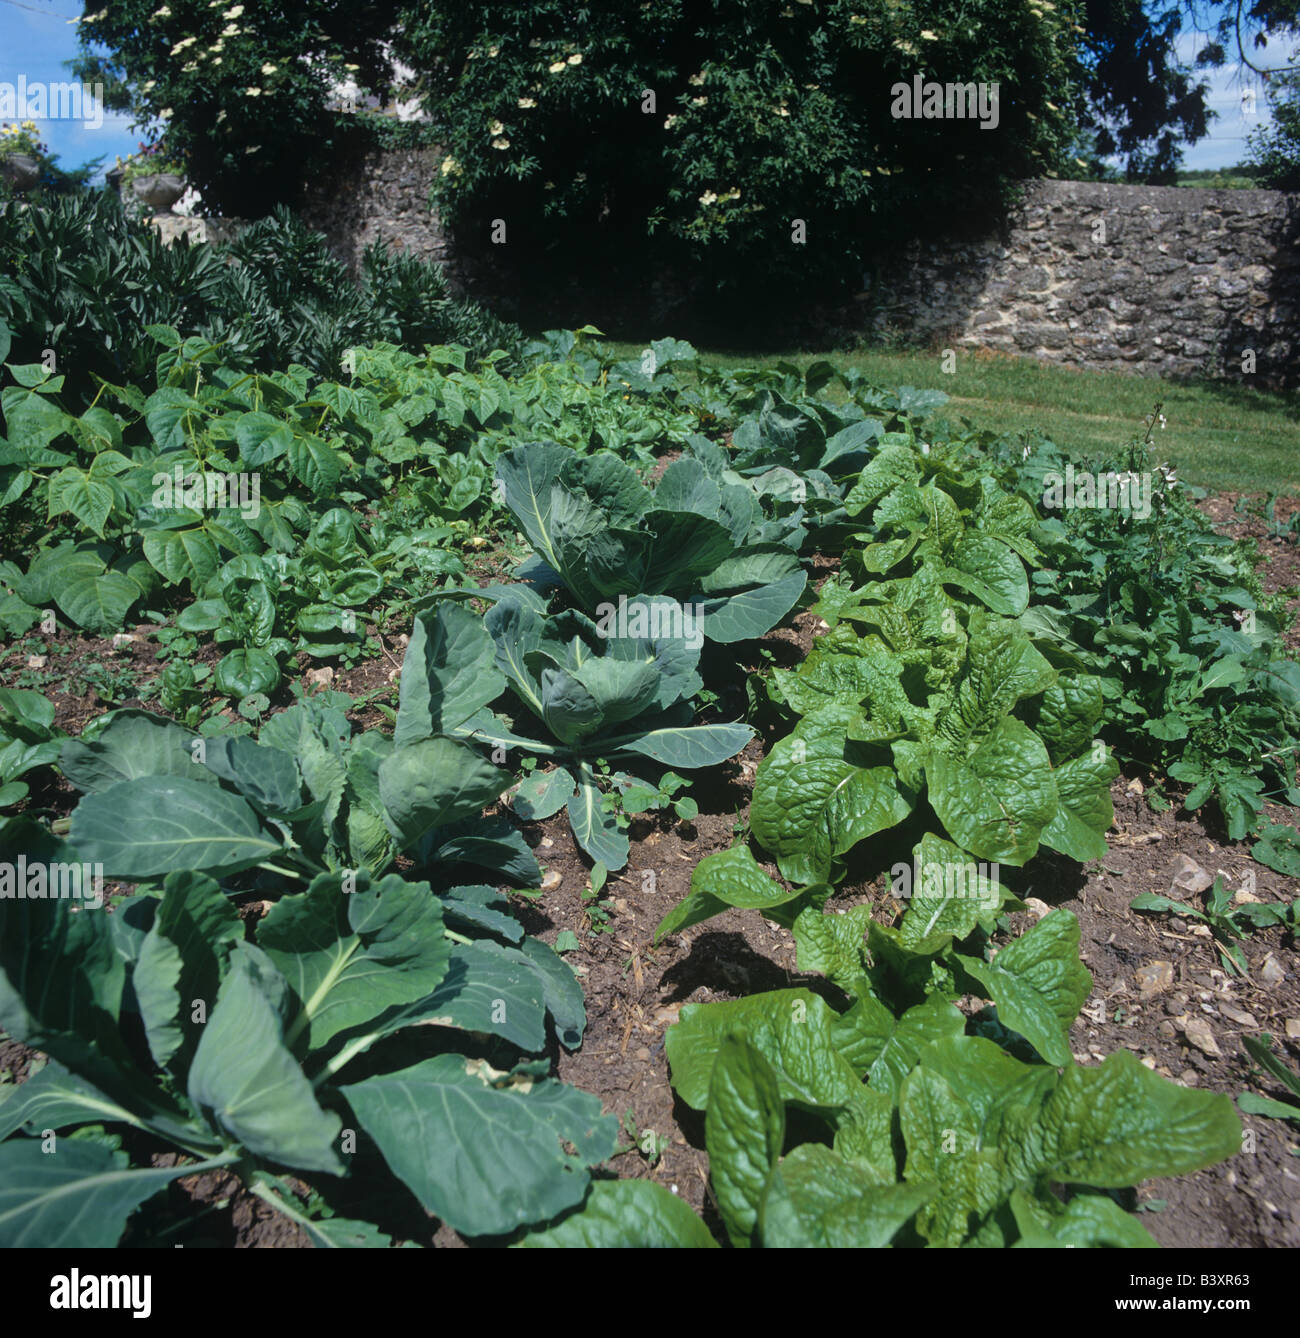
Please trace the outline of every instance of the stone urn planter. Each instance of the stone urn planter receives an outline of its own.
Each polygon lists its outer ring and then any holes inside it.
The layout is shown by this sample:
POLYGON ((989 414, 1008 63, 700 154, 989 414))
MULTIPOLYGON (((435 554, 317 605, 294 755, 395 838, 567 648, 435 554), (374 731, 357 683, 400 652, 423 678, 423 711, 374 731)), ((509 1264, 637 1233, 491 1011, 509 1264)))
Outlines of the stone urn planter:
POLYGON ((0 175, 10 182, 17 191, 26 191, 35 186, 40 178, 41 169, 38 160, 30 155, 20 154, 11 154, 0 158, 0 175))
POLYGON ((132 181, 132 191, 149 207, 157 213, 170 213, 173 205, 185 194, 186 184, 181 177, 171 174, 156 174, 137 177, 132 181))

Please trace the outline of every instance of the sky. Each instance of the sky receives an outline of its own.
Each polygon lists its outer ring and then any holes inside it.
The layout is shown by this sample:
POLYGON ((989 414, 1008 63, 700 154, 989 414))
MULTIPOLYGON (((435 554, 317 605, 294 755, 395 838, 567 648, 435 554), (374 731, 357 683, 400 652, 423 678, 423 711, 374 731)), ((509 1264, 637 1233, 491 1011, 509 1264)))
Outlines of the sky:
MULTIPOLYGON (((16 84, 21 74, 29 81, 66 82, 70 77, 63 63, 75 55, 77 47, 77 24, 68 21, 80 16, 83 7, 75 0, 0 0, 0 83, 16 84)), ((1184 151, 1183 166, 1189 169, 1230 167, 1243 156, 1247 131, 1267 121, 1267 108, 1262 94, 1257 96, 1253 116, 1243 109, 1243 90, 1260 86, 1255 76, 1239 77, 1233 67, 1205 72, 1204 76, 1211 85, 1210 105, 1219 115, 1210 122, 1210 136, 1184 151)), ((92 159, 103 157, 102 168, 111 167, 117 156, 125 157, 136 150, 143 132, 129 130, 129 115, 105 110, 103 125, 95 129, 76 121, 48 120, 39 123, 39 133, 65 169, 75 168, 92 159)), ((1180 39, 1180 53, 1188 60, 1205 42, 1205 37, 1187 30, 1180 39)))
MULTIPOLYGON (((81 16, 82 6, 74 0, 0 0, 0 83, 17 84, 19 75, 25 75, 28 82, 67 83, 72 77, 62 63, 72 58, 77 52, 77 25, 67 20, 81 16)), ((102 156, 104 169, 112 166, 117 156, 126 157, 137 149, 141 134, 129 132, 130 115, 105 109, 103 125, 95 129, 74 120, 47 120, 38 122, 38 132, 64 169, 73 169, 102 156)))

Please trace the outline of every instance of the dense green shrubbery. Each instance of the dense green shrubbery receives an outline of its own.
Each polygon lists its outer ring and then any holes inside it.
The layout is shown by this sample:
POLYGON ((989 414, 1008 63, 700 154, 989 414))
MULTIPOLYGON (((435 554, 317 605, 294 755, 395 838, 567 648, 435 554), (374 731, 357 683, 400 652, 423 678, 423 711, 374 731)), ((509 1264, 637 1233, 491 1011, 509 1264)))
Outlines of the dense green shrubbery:
POLYGON ((557 0, 522 7, 429 3, 404 21, 397 46, 428 81, 426 103, 448 151, 435 191, 444 214, 484 241, 495 216, 516 225, 509 249, 564 257, 578 267, 627 263, 645 274, 653 259, 678 259, 745 301, 745 285, 769 304, 778 289, 858 282, 862 262, 881 241, 913 235, 917 227, 997 201, 1014 179, 1052 170, 1070 140, 1075 38, 1070 4, 1042 10, 933 0, 897 7, 725 0, 699 9, 674 0, 576 11, 557 0), (917 75, 934 80, 1000 85, 998 129, 984 133, 976 120, 896 118, 891 87, 917 75), (807 244, 791 242, 796 219, 806 222, 807 244))
POLYGON ((0 205, 0 320, 9 328, 5 359, 21 364, 45 361, 52 350, 55 370, 66 376, 64 395, 86 403, 98 393, 100 379, 124 386, 149 380, 158 348, 145 329, 157 323, 222 344, 223 363, 237 371, 270 371, 297 362, 321 374, 340 374, 346 349, 381 340, 413 346, 459 341, 475 356, 518 347, 520 333, 472 304, 451 300, 439 266, 371 247, 364 256, 360 286, 351 282, 344 266, 328 254, 321 238, 284 211, 257 223, 231 244, 164 244, 155 229, 129 219, 114 195, 85 193, 46 205, 0 205))
POLYGON ((1007 8, 996 0, 926 0, 906 6, 767 0, 720 0, 704 7, 663 0, 628 6, 573 7, 558 0, 522 6, 394 2, 346 7, 333 0, 299 0, 276 8, 121 0, 96 10, 93 0, 84 28, 88 73, 108 73, 120 102, 166 123, 167 151, 182 157, 209 204, 232 215, 292 197, 316 165, 336 154, 343 117, 331 105, 330 88, 349 78, 383 97, 393 77, 381 42, 417 72, 419 92, 447 154, 436 188, 439 207, 470 242, 488 243, 493 219, 506 221, 508 246, 492 249, 526 283, 552 290, 554 266, 579 277, 624 268, 640 277, 667 260, 741 299, 750 280, 765 300, 858 282, 864 260, 881 243, 1003 201, 1015 180, 1055 170, 1074 141, 1073 109, 1080 76, 1075 1, 1007 8), (977 119, 896 118, 892 86, 915 78, 999 86, 997 129, 984 132, 977 119), (807 243, 792 241, 797 219, 806 227, 807 243))
POLYGON ((132 109, 140 123, 165 122, 167 153, 186 162, 186 174, 214 211, 237 217, 257 216, 271 202, 294 202, 306 180, 335 156, 352 120, 331 100, 331 90, 353 75, 367 88, 382 88, 388 70, 378 44, 392 24, 396 8, 391 1, 359 5, 340 0, 300 0, 272 5, 204 0, 88 0, 80 32, 83 54, 77 70, 83 79, 105 83, 108 106, 132 109))

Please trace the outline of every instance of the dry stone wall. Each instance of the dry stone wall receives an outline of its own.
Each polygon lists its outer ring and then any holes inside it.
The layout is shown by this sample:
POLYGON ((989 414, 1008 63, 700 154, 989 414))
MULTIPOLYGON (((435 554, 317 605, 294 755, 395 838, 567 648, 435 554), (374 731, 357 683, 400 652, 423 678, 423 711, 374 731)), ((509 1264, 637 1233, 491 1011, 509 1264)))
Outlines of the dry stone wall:
POLYGON ((878 265, 870 293, 863 294, 868 329, 930 343, 987 348, 1096 369, 1124 368, 1157 374, 1255 376, 1260 384, 1297 384, 1300 359, 1300 197, 1267 191, 1166 188, 1041 180, 1027 185, 1023 202, 995 234, 915 243, 878 265))
MULTIPOLYGON (((979 347, 1096 369, 1124 368, 1157 374, 1250 377, 1259 385, 1300 385, 1300 196, 1272 192, 1149 187, 1044 180, 1026 184, 1022 202, 996 230, 973 236, 953 229, 943 240, 914 241, 902 254, 879 256, 854 318, 869 332, 933 345, 979 347)), ((428 202, 429 187, 442 155, 437 149, 358 152, 311 191, 302 211, 307 222, 325 235, 332 251, 355 271, 365 247, 375 241, 448 265, 454 289, 492 295, 491 277, 461 262, 428 202)))

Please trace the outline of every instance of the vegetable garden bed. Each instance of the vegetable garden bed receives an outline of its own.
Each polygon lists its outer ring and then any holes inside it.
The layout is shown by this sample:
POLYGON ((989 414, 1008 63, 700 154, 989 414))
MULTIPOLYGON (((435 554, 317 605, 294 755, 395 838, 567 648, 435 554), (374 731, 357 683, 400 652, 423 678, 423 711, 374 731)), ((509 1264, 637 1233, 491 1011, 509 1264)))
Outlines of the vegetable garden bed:
POLYGON ((0 1017, 14 1090, 0 1105, 0 1240, 33 1244, 812 1244, 1297 1244, 1300 1230, 1292 1071, 1300 1018, 1295 962, 1300 665, 1288 658, 1295 564, 1285 507, 1248 519, 1275 562, 1211 527, 1141 437, 1107 461, 1074 460, 1049 440, 926 439, 937 393, 879 389, 827 365, 718 373, 673 339, 619 362, 581 331, 534 342, 510 376, 453 348, 355 350, 346 379, 226 369, 214 345, 158 327, 156 386, 102 387, 87 407, 37 364, 11 367, 2 483, 14 523, 3 578, 4 863, 102 865, 109 902, 0 898, 0 1017), (1054 511, 1042 502, 1064 467, 1152 479, 1149 509, 1054 511), (156 498, 157 477, 258 472, 259 514, 156 498), (41 513, 57 526, 27 550, 41 513))

